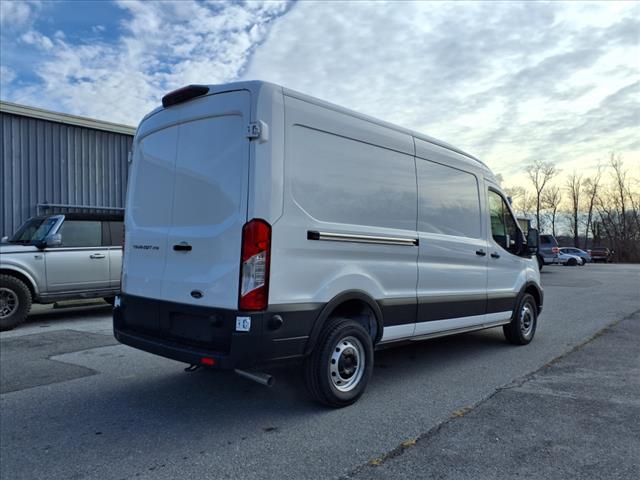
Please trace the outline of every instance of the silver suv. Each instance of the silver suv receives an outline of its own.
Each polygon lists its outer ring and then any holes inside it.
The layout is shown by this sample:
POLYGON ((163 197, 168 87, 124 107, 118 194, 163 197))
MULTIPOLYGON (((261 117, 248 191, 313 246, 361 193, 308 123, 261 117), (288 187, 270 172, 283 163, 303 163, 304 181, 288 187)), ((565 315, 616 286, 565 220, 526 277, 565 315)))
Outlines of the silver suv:
POLYGON ((34 217, 25 222, 11 238, 3 238, 0 247, 0 330, 10 330, 25 320, 33 303, 49 303, 64 300, 101 297, 111 304, 120 290, 120 279, 122 259, 123 221, 122 215, 61 214, 34 217))

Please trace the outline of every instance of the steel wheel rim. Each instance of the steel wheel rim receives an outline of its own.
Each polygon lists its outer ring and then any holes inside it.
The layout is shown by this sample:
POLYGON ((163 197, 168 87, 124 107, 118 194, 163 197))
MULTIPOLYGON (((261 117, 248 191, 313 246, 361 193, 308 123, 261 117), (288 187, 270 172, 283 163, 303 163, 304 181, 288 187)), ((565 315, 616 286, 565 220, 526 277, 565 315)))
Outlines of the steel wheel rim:
POLYGON ((520 317, 520 324, 521 332, 524 337, 530 336, 533 330, 535 316, 531 306, 527 301, 523 306, 521 310, 520 317))
POLYGON ((4 287, 0 287, 0 318, 4 319, 8 317, 12 314, 17 310, 19 305, 19 301, 18 297, 15 292, 9 289, 4 287))
POLYGON ((365 353, 363 345, 360 340, 352 336, 348 336, 340 340, 334 348, 329 363, 329 378, 334 388, 341 392, 348 392, 354 389, 359 383, 364 373, 365 367, 365 353))

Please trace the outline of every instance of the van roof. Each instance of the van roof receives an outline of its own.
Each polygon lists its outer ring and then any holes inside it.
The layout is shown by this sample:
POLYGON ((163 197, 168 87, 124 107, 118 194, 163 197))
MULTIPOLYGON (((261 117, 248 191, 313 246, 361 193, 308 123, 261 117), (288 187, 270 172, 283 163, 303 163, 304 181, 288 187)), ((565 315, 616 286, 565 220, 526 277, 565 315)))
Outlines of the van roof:
MULTIPOLYGON (((265 89, 271 89, 282 93, 285 95, 303 100, 342 113, 403 133, 410 135, 416 138, 447 149, 457 153, 477 162, 485 168, 490 174, 491 172, 487 165, 479 159, 472 155, 448 143, 413 130, 396 125, 317 98, 273 83, 259 80, 252 80, 219 84, 206 85, 210 88, 208 95, 243 89, 247 90, 256 95, 265 89)), ((143 118, 143 121, 156 113, 166 108, 159 106, 143 118)))

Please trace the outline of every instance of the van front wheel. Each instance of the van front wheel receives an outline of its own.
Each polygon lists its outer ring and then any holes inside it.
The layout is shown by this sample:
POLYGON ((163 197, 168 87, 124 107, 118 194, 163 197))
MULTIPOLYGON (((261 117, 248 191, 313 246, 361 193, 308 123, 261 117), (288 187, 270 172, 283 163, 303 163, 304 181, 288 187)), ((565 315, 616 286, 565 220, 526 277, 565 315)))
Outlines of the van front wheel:
POLYGON ((366 330, 358 323, 352 320, 343 318, 335 318, 330 320, 321 333, 314 349, 310 356, 304 361, 305 379, 309 391, 316 401, 332 407, 343 407, 354 403, 364 392, 372 373, 373 367, 373 347, 371 338, 366 330))
POLYGON ((531 294, 524 294, 518 305, 514 311, 511 322, 503 327, 503 331, 506 338, 510 343, 517 345, 525 345, 531 342, 535 334, 537 323, 537 305, 535 300, 531 294))

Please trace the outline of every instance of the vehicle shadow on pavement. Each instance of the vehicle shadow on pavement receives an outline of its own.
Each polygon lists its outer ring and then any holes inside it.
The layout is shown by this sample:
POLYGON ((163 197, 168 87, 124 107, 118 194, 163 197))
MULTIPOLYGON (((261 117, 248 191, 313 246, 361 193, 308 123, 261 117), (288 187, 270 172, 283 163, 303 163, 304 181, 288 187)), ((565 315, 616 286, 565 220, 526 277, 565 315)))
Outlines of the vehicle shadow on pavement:
MULTIPOLYGON (((330 409, 312 402, 305 392, 301 364, 297 363, 264 369, 276 377, 277 383, 272 389, 251 382, 229 371, 218 371, 201 368, 191 373, 183 372, 184 364, 163 359, 153 359, 154 369, 132 365, 130 372, 122 361, 131 362, 139 355, 142 363, 149 360, 147 353, 127 351, 123 356, 122 346, 93 349, 74 353, 88 359, 82 365, 103 370, 102 376, 113 376, 114 372, 106 372, 98 366, 118 362, 117 377, 109 379, 107 388, 103 385, 98 396, 79 389, 73 399, 66 398, 60 416, 70 421, 94 424, 104 421, 127 425, 132 423, 136 424, 135 435, 145 435, 145 423, 153 430, 156 422, 161 421, 166 425, 178 424, 183 428, 206 431, 211 425, 233 429, 236 425, 264 423, 267 430, 277 418, 289 418, 293 415, 332 415, 339 410, 330 409)), ((402 347, 376 351, 373 377, 366 393, 353 408, 367 408, 367 403, 380 400, 381 395, 391 401, 412 381, 428 382, 431 373, 436 372, 448 363, 480 362, 484 356, 491 356, 508 348, 500 330, 493 332, 478 332, 410 344, 402 347)), ((69 358, 55 357, 67 362, 69 358)))

